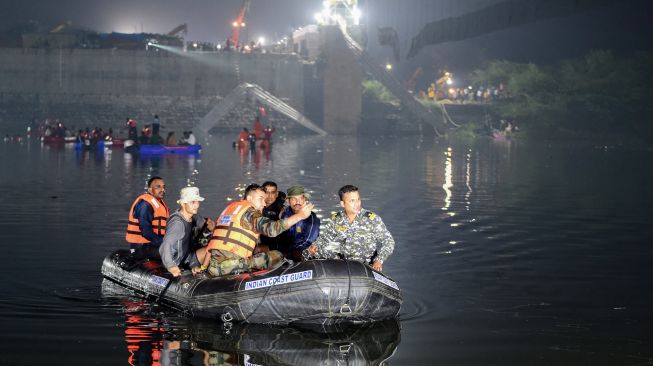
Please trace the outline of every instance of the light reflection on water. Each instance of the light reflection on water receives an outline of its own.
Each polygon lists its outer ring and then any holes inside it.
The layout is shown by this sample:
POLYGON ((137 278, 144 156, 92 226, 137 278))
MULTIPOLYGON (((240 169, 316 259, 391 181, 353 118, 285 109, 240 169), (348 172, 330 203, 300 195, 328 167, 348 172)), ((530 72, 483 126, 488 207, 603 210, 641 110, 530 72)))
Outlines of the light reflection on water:
MULTIPOLYGON (((101 297, 99 268, 103 257, 123 244, 126 209, 152 175, 164 176, 168 187, 167 201, 174 204, 180 188, 195 181, 206 199, 199 212, 215 217, 229 200, 238 198, 245 184, 274 179, 281 189, 300 183, 313 192, 312 200, 324 216, 340 208, 335 191, 348 182, 360 186, 364 206, 380 214, 398 244, 383 270, 401 285, 404 301, 400 315, 401 342, 389 364, 494 363, 576 364, 580 363, 639 364, 650 362, 653 355, 644 345, 650 343, 651 256, 653 180, 645 167, 652 157, 651 151, 605 150, 582 145, 439 141, 426 139, 377 137, 368 139, 298 136, 278 141, 269 150, 232 149, 229 136, 214 136, 199 155, 136 156, 119 150, 81 151, 32 143, 0 145, 0 238, 6 259, 0 303, 0 318, 6 329, 2 337, 1 364, 40 363, 65 354, 75 354, 65 364, 126 364, 130 356, 126 329, 133 326, 150 330, 151 346, 163 353, 180 348, 181 365, 225 349, 205 346, 222 340, 223 333, 213 331, 214 322, 193 325, 183 316, 140 303, 133 306, 101 297), (127 317, 148 312, 145 320, 132 322, 127 317)), ((323 344, 303 333, 268 332, 254 327, 244 330, 249 337, 261 332, 284 341, 288 349, 311 361, 309 354, 323 350, 323 344)), ((242 365, 245 353, 232 348, 227 349, 242 365)), ((327 359, 334 364, 341 358, 327 359)))

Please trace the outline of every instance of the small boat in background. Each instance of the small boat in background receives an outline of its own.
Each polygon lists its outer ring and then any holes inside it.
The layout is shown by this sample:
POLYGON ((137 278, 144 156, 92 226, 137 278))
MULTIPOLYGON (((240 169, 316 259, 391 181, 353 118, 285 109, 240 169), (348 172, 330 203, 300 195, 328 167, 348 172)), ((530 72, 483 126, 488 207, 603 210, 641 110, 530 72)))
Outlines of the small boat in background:
POLYGON ((125 144, 124 140, 120 139, 106 140, 93 141, 88 139, 81 142, 74 142, 74 150, 90 150, 95 149, 114 148, 112 147, 118 148, 122 148, 125 144))
POLYGON ((201 145, 198 144, 194 145, 149 145, 143 144, 138 146, 138 152, 142 154, 184 154, 199 153, 201 150, 201 145))
POLYGON ((74 136, 65 136, 67 137, 59 136, 55 136, 49 135, 51 136, 45 136, 41 137, 41 141, 46 144, 59 144, 72 143, 76 142, 77 138, 74 136))
POLYGON ((125 140, 123 139, 118 139, 114 138, 114 139, 104 141, 104 146, 111 147, 124 147, 125 143, 125 140))

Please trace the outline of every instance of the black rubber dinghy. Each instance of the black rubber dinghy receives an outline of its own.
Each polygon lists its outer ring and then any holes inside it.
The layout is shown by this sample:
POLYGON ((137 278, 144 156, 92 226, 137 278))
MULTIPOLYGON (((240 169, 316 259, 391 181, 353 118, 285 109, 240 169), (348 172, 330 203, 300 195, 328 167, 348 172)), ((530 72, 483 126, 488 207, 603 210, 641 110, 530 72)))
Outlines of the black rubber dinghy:
POLYGON ((224 321, 279 324, 313 324, 364 323, 394 318, 398 315, 402 301, 400 290, 392 279, 360 262, 345 260, 314 260, 296 263, 285 262, 276 268, 257 272, 211 278, 205 275, 194 276, 188 271, 176 279, 164 269, 159 262, 144 260, 135 260, 128 250, 119 250, 104 258, 102 272, 105 279, 116 283, 132 291, 139 296, 151 299, 186 312, 195 317, 218 319, 224 321))

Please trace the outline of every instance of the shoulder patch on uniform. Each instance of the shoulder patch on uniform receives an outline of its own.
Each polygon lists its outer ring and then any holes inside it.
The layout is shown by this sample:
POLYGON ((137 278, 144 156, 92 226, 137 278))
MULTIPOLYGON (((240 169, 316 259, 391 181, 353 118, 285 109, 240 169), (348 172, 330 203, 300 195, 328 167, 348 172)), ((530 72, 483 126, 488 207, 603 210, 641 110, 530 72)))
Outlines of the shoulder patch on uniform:
POLYGON ((370 211, 368 211, 367 213, 366 211, 366 215, 369 219, 374 220, 377 215, 374 213, 370 211))
POLYGON ((341 214, 340 212, 333 212, 331 215, 331 219, 334 220, 337 218, 338 218, 342 215, 341 214))

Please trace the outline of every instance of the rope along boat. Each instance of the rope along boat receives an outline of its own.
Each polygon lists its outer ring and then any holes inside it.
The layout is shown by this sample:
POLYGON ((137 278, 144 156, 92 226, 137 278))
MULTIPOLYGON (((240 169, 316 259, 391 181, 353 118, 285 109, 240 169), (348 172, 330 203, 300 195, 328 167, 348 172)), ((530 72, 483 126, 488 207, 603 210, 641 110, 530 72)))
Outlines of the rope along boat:
POLYGON ((195 317, 219 319, 223 321, 281 324, 314 324, 363 323, 395 318, 399 312, 402 300, 398 285, 390 278, 357 261, 341 260, 313 260, 299 263, 285 262, 276 268, 262 271, 210 278, 204 275, 194 276, 188 271, 176 279, 156 261, 136 261, 128 250, 119 250, 104 258, 102 272, 105 279, 117 283, 142 297, 154 299, 174 308, 187 312, 195 317))

